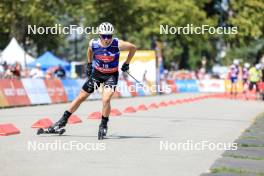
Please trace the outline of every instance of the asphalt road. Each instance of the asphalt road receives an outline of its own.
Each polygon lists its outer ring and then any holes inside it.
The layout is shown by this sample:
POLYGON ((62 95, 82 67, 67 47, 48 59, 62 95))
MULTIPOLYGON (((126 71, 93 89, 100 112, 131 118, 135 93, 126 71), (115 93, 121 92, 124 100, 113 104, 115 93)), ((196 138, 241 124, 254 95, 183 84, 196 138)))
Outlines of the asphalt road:
MULTIPOLYGON (((49 175, 78 176, 84 175, 99 176, 146 176, 150 175, 165 176, 196 176, 206 172, 214 162, 223 153, 224 149, 196 148, 189 147, 198 144, 205 143, 214 146, 218 144, 231 145, 241 134, 247 128, 252 124, 255 117, 260 113, 264 111, 264 107, 262 102, 210 98, 189 103, 186 103, 130 114, 110 118, 107 140, 97 141, 97 135, 99 120, 87 120, 88 114, 101 109, 101 101, 88 101, 82 104, 75 114, 82 118, 83 123, 67 126, 65 135, 61 136, 55 135, 48 135, 36 136, 36 129, 29 128, 35 121, 44 117, 48 117, 54 121, 58 119, 69 104, 62 104, 27 107, 0 110, 0 124, 8 122, 14 124, 21 130, 21 134, 4 137, 0 136, 0 176, 34 175, 43 176, 49 175)), ((176 94, 160 96, 114 99, 111 106, 122 110, 128 106, 136 106, 143 103, 147 105, 153 102, 169 101, 189 97, 200 96, 200 94, 176 94)))

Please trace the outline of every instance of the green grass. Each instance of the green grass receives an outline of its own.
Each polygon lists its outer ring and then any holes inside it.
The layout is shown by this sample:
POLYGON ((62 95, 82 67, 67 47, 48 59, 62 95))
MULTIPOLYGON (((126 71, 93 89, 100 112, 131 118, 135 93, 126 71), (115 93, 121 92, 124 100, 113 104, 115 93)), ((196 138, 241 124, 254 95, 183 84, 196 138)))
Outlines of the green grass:
POLYGON ((250 129, 246 129, 245 132, 251 132, 250 129))
POLYGON ((248 173, 250 172, 245 170, 233 168, 223 167, 218 167, 220 168, 215 168, 211 169, 211 173, 219 173, 228 172, 240 174, 243 173, 248 173))
POLYGON ((241 139, 251 139, 260 140, 264 140, 264 136, 242 136, 238 138, 241 139))
POLYGON ((239 137, 239 139, 258 139, 258 137, 254 136, 243 136, 239 137))
POLYGON ((241 143, 237 145, 239 146, 237 147, 264 147, 264 145, 251 144, 241 143))
POLYGON ((241 169, 234 168, 222 167, 218 167, 220 168, 215 168, 211 169, 211 173, 235 173, 240 175, 249 174, 256 174, 258 176, 264 176, 264 173, 262 172, 254 172, 241 169))
POLYGON ((242 159, 255 160, 264 160, 264 157, 256 157, 246 156, 231 154, 225 154, 222 156, 229 157, 230 157, 238 159, 242 159))

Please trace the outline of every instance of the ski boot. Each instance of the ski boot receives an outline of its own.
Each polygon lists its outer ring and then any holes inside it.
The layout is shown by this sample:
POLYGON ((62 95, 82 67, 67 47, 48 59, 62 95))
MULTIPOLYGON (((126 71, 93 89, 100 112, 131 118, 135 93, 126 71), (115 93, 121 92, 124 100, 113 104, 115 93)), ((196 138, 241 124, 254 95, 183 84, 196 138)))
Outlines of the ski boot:
POLYGON ((108 128, 107 124, 109 119, 104 117, 103 117, 101 121, 101 124, 99 126, 98 136, 98 140, 100 140, 104 139, 105 135, 106 136, 108 128))
POLYGON ((62 135, 66 130, 62 127, 65 127, 68 121, 69 116, 70 118, 71 113, 67 111, 66 110, 63 116, 62 116, 60 120, 53 125, 51 126, 46 130, 42 128, 38 129, 37 134, 37 135, 44 134, 57 134, 62 135))

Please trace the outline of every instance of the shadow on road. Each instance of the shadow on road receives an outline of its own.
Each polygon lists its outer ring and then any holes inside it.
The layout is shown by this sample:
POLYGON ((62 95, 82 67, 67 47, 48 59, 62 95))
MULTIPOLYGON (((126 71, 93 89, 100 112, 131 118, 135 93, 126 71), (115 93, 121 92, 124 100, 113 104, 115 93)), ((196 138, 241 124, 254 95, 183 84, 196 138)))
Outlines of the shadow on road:
POLYGON ((135 138, 136 139, 144 139, 149 138, 150 139, 157 138, 161 138, 163 137, 153 136, 149 135, 151 136, 131 136, 117 135, 109 135, 108 137, 107 135, 105 139, 131 139, 135 138))
MULTIPOLYGON (((145 139, 147 138, 152 139, 157 138, 161 138, 163 137, 153 136, 133 136, 117 135, 108 135, 110 136, 106 136, 105 139, 145 139)), ((60 137, 58 138, 63 137, 63 138, 67 137, 71 137, 75 138, 73 137, 80 138, 97 138, 97 136, 93 135, 68 135, 70 134, 66 135, 61 135, 61 136, 57 134, 52 134, 54 135, 42 135, 38 137, 60 137)))

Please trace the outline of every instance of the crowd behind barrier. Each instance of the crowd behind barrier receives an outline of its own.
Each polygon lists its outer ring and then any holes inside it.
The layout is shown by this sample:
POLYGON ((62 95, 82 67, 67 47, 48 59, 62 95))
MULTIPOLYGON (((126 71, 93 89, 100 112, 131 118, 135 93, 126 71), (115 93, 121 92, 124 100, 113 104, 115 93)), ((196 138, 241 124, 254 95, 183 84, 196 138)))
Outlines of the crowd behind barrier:
POLYGON ((57 78, 65 78, 67 77, 66 70, 60 65, 58 65, 51 67, 48 69, 44 71, 40 63, 37 63, 35 67, 30 67, 22 68, 21 64, 18 62, 17 62, 14 64, 8 64, 5 62, 4 62, 0 64, 0 79, 13 79, 32 78, 42 78, 46 79, 57 78))
MULTIPOLYGON (((61 103, 70 102, 78 95, 81 88, 85 80, 86 79, 41 79, 23 78, 21 79, 0 79, 0 107, 26 106, 31 105, 46 104, 61 103)), ((226 80, 215 79, 197 80, 175 80, 169 79, 161 81, 158 86, 153 89, 154 83, 144 82, 144 87, 134 82, 122 79, 119 80, 117 91, 114 96, 115 98, 124 97, 146 96, 155 95, 160 93, 167 94, 174 93, 197 92, 209 92, 220 93, 229 92, 231 85, 230 81, 226 80)), ((101 99, 101 88, 95 91, 88 99, 101 99)), ((242 83, 239 83, 238 90, 239 92, 243 92, 242 83)))

